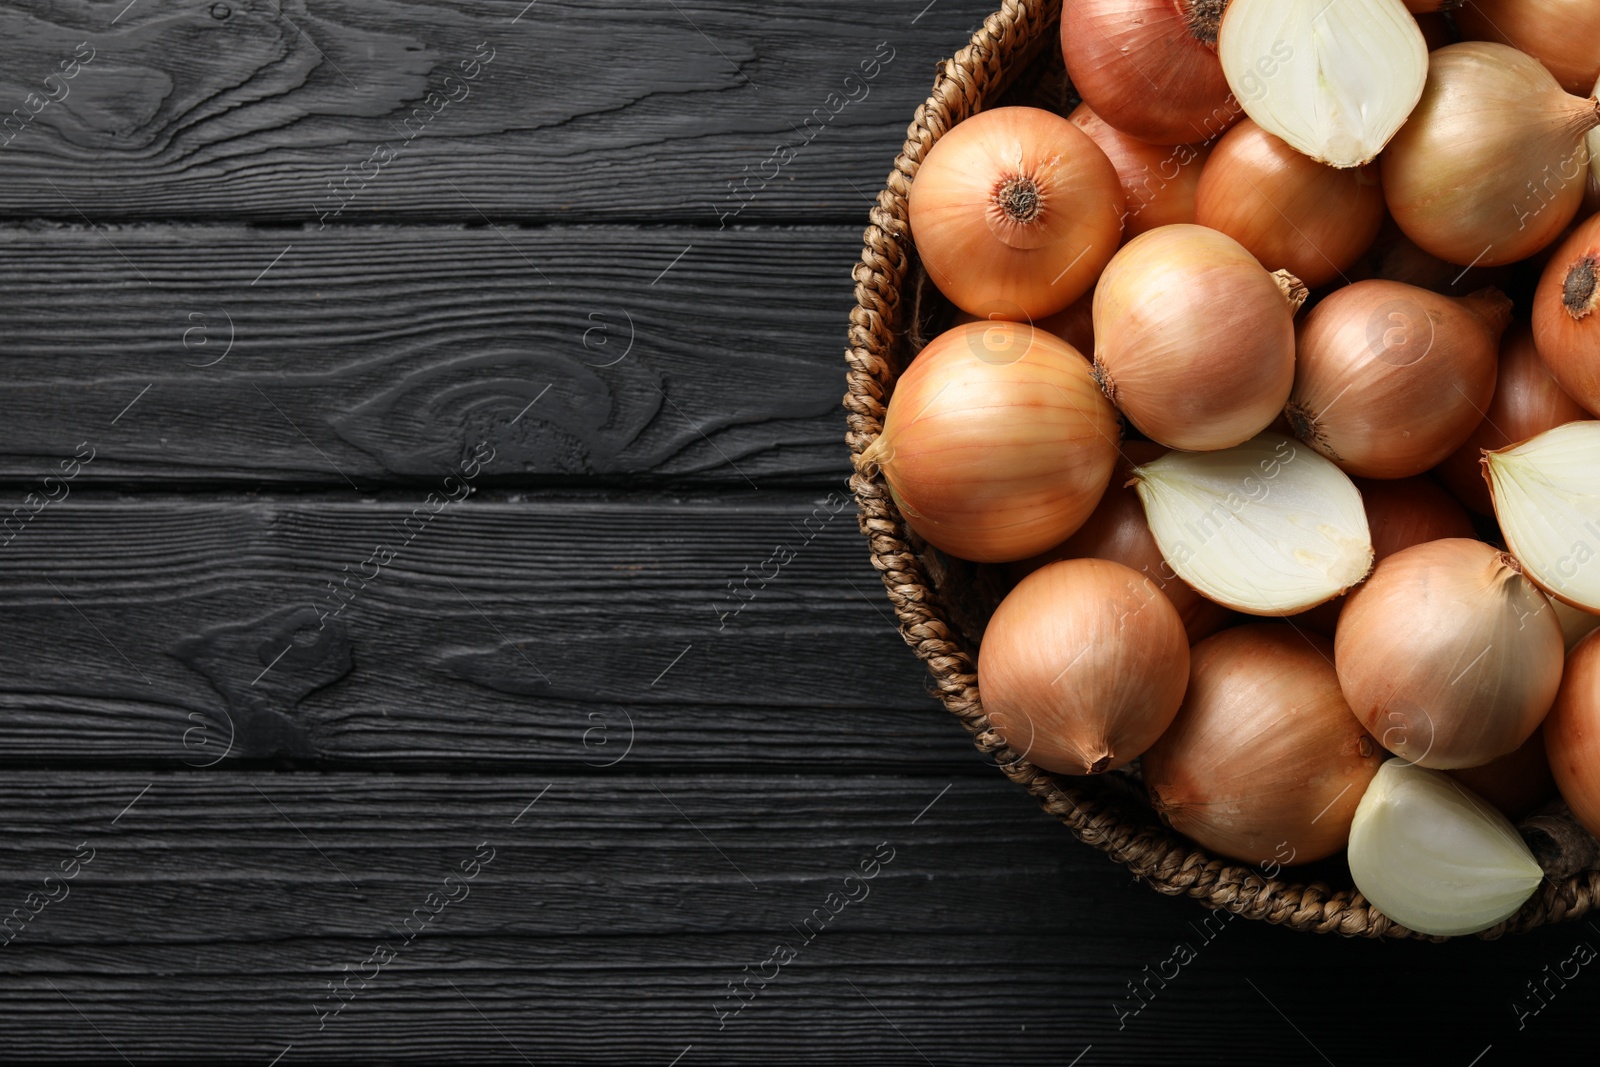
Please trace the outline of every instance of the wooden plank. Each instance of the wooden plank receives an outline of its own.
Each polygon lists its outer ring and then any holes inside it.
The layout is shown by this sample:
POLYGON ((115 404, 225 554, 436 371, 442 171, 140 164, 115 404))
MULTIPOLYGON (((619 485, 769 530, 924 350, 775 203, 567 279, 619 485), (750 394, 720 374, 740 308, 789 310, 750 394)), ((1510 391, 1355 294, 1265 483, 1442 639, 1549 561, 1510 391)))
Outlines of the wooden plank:
POLYGON ((735 484, 838 483, 847 471, 841 399, 850 266, 859 254, 859 230, 839 227, 699 233, 683 229, 570 228, 512 232, 440 227, 292 233, 236 227, 55 228, 0 229, 0 290, 6 291, 5 389, 0 391, 0 478, 36 483, 85 442, 94 458, 79 471, 85 483, 175 481, 364 485, 400 479, 435 481, 484 440, 496 451, 490 481, 689 479, 735 484))
POLYGON ((994 0, 915 0, 866 6, 841 0, 723 0, 635 5, 515 0, 290 0, 262 3, 144 0, 133 6, 76 2, 0 10, 0 137, 4 217, 111 220, 227 217, 319 226, 361 221, 689 220, 701 226, 779 219, 863 220, 916 106, 928 95, 936 60, 956 52, 994 7, 994 0))
POLYGON ((1589 997, 1575 981, 1518 1031, 1511 1003, 1591 932, 1578 923, 1495 944, 1371 944, 1212 919, 1190 902, 1159 897, 1063 833, 999 776, 953 781, 942 777, 679 776, 584 779, 526 776, 17 773, 0 782, 7 823, 0 831, 0 904, 24 906, 31 891, 58 898, 12 926, 0 971, 10 1060, 265 1063, 360 1062, 587 1063, 895 1063, 1150 1064, 1179 1047, 1204 1062, 1467 1063, 1492 1045, 1500 1062, 1528 1062, 1586 1034, 1589 997), (1194 953, 1176 974, 1164 965, 1181 943, 1194 953), (728 983, 753 981, 735 1013, 728 983), (1144 983, 1150 998, 1136 1013, 1129 983, 1144 983), (61 862, 93 853, 64 880, 61 862), (779 943, 795 955, 769 964, 779 943))
POLYGON ((680 765, 976 766, 965 732, 928 696, 924 670, 901 641, 844 493, 720 494, 674 498, 486 494, 453 503, 442 482, 431 506, 423 489, 377 500, 113 498, 77 490, 10 532, 0 562, 0 762, 137 760, 198 767, 226 758, 350 762, 376 766, 547 766, 680 765))

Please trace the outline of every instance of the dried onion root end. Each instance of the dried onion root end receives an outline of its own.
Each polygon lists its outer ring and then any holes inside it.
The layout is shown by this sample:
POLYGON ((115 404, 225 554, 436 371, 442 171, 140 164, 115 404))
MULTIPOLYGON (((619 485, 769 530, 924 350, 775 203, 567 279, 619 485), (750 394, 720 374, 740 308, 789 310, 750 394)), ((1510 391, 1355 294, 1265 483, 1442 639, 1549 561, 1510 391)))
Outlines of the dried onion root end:
POLYGON ((1472 934, 1488 929, 1514 915, 1538 887, 1545 875, 1532 853, 1503 814, 1444 773, 1419 767, 1397 758, 1387 761, 1378 771, 1357 808, 1351 830, 1348 858, 1356 888, 1388 918, 1419 933, 1441 936, 1472 934))
POLYGON ((1361 493, 1345 473, 1328 460, 1282 434, 1265 433, 1238 447, 1205 453, 1174 452, 1133 470, 1134 483, 1159 548, 1179 576, 1209 599, 1247 614, 1266 616, 1296 614, 1338 596, 1365 578, 1372 568, 1374 553, 1361 493))
POLYGON ((1597 285, 1597 270, 1600 266, 1600 261, 1592 254, 1586 254, 1570 267, 1564 280, 1562 290, 1562 307, 1573 320, 1578 321, 1593 313, 1600 304, 1600 289, 1597 285))
POLYGON ((1595 471, 1600 469, 1600 421, 1580 421, 1559 426, 1522 443, 1501 450, 1484 452, 1482 461, 1498 522, 1522 574, 1551 596, 1584 611, 1600 613, 1600 489, 1595 480, 1595 471))

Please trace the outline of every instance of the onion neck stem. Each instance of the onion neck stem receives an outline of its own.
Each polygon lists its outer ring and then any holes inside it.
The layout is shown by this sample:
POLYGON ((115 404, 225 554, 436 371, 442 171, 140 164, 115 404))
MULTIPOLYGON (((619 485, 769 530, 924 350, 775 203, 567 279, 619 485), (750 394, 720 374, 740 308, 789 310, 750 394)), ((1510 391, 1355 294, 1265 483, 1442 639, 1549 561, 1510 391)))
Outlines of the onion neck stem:
POLYGON ((1299 278, 1286 270, 1280 270, 1273 273, 1272 277, 1289 306, 1292 315, 1298 312, 1308 298, 1309 290, 1299 278))

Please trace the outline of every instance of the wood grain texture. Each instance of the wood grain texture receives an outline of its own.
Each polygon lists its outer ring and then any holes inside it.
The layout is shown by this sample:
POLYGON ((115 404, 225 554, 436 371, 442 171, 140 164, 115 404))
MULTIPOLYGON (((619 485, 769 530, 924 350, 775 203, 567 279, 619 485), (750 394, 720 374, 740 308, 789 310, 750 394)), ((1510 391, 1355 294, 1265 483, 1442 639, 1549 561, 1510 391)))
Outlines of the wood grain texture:
POLYGON ((79 490, 38 512, 0 552, 0 763, 132 760, 201 767, 224 759, 354 762, 366 766, 544 765, 599 769, 616 764, 823 764, 833 767, 978 766, 962 730, 926 695, 923 669, 900 640, 845 496, 801 492, 603 500, 546 495, 442 500, 435 514, 423 490, 371 500, 108 498, 79 490))
POLYGON ((50 885, 58 899, 11 926, 0 960, 9 1060, 132 1061, 282 1064, 326 1062, 633 1063, 916 1064, 1152 1064, 1179 1043, 1196 1062, 1467 1063, 1491 1044, 1499 1062, 1531 1062, 1583 1034, 1588 996, 1576 983, 1518 1032, 1510 1005, 1523 983, 1591 934, 1580 924, 1498 944, 1371 944, 1212 920, 1197 906, 1128 887, 1125 873, 1072 841, 1002 779, 713 775, 612 779, 527 776, 244 774, 222 771, 199 775, 12 773, 0 786, 8 826, 0 836, 0 919, 79 852, 93 857, 50 885), (1158 970, 1183 943, 1195 956, 1135 1014, 1127 986, 1158 970), (727 983, 766 973, 736 1014, 727 983), (782 968, 768 962, 780 942, 796 953, 782 968))
POLYGON ((79 483, 188 481, 350 485, 439 479, 481 440, 496 449, 490 482, 696 480, 736 484, 841 483, 848 469, 843 441, 843 343, 860 232, 842 227, 728 231, 707 236, 680 229, 343 229, 305 235, 227 227, 56 228, 0 229, 0 292, 6 293, 6 388, 0 391, 0 478, 32 484, 85 441, 95 452, 79 483))
POLYGON ((14 5, 0 13, 0 160, 7 174, 4 215, 78 220, 244 218, 320 226, 330 221, 656 219, 719 227, 732 211, 741 222, 781 219, 858 220, 887 173, 912 111, 928 94, 936 61, 958 50, 993 6, 991 0, 916 0, 864 6, 842 0, 725 0, 627 5, 519 0, 322 0, 142 0, 134 6, 73 1, 14 5))

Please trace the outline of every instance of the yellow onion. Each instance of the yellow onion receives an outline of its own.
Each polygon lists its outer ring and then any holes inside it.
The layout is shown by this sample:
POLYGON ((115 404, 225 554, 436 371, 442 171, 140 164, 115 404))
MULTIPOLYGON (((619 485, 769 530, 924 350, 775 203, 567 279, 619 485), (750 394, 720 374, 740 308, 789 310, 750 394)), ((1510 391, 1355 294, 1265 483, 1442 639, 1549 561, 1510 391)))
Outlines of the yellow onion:
POLYGON ((1121 132, 1094 113, 1088 104, 1080 104, 1067 118, 1086 133, 1103 151, 1116 169, 1125 199, 1124 240, 1163 225, 1195 222, 1195 195, 1203 164, 1210 150, 1206 145, 1155 145, 1121 132))
POLYGON ((1326 640, 1282 624, 1254 624, 1226 630, 1199 643, 1192 651, 1188 691, 1175 721, 1143 757, 1143 777, 1155 808, 1165 822, 1214 852, 1250 863, 1286 865, 1322 859, 1344 848, 1355 809, 1384 756, 1353 715, 1343 697, 1331 662, 1332 648, 1326 640))
POLYGON ((1052 546, 1076 531, 1094 510, 1115 466, 1120 428, 1114 411, 1096 387, 1086 358, 1058 338, 1025 324, 983 321, 953 328, 926 346, 897 382, 879 437, 863 452, 862 463, 879 465, 895 499, 911 527, 931 544, 953 555, 982 563, 1023 559, 1052 546))
POLYGON ((1376 239, 1386 212, 1376 166, 1339 169, 1322 164, 1299 152, 1249 119, 1236 124, 1215 146, 1201 173, 1192 220, 1234 238, 1260 262, 1283 268, 1313 288, 1334 280, 1355 264, 1376 239))
POLYGON ((1241 444, 1269 426, 1284 406, 1294 379, 1294 315, 1308 293, 1303 285, 1283 272, 1273 276, 1235 240, 1202 226, 1180 224, 1158 228, 1133 239, 1112 258, 1095 291, 1095 373, 1106 394, 1142 433, 1161 444, 1190 451, 1209 451, 1241 444))
POLYGON ((1552 772, 1561 796, 1581 824, 1592 834, 1600 836, 1600 639, 1592 634, 1579 643, 1569 655, 1559 694, 1544 726, 1546 750, 1552 772))
POLYGON ((1037 108, 1007 107, 978 113, 950 129, 931 148, 916 175, 909 197, 909 224, 919 257, 940 291, 956 305, 981 317, 999 307, 1015 307, 1029 319, 1060 311, 1086 292, 1120 243, 1124 201, 1115 168, 1088 136, 1061 116, 1037 108))
POLYGON ((1502 44, 1468 41, 1431 52, 1427 84, 1419 104, 1382 156, 1381 169, 1386 202, 1395 221, 1422 249, 1457 265, 1496 265, 1524 259, 1550 244, 1575 217, 1584 193, 1585 134, 1600 124, 1600 102, 1568 94, 1538 61, 1502 44))
POLYGON ((1539 355, 1563 390, 1586 409, 1600 410, 1600 214, 1585 221, 1563 242, 1545 268, 1534 299, 1533 322, 1534 339, 1539 355))
POLYGON ((1445 772, 1480 797, 1488 801, 1511 819, 1518 819, 1532 812, 1556 796, 1557 790, 1547 755, 1542 725, 1514 752, 1477 767, 1457 769, 1445 772))
POLYGON ((1492 514, 1492 504, 1481 466, 1482 453, 1521 442, 1565 423, 1592 417, 1560 388, 1535 350, 1531 326, 1519 322, 1506 333, 1502 343, 1495 392, 1481 422, 1464 443, 1436 469, 1456 498, 1480 514, 1492 514))
POLYGON ((1229 85, 1250 118, 1312 159, 1337 167, 1363 166, 1375 159, 1416 105, 1426 77, 1429 53, 1419 24, 1398 0, 1231 0, 1219 30, 1218 54, 1229 85))
POLYGON ((1588 92, 1600 74, 1600 5, 1591 0, 1464 0, 1454 15, 1465 39, 1501 42, 1535 58, 1548 68, 1566 91, 1576 94, 1588 92))
POLYGON ((1456 299, 1392 281, 1368 280, 1340 288, 1317 305, 1301 325, 1294 389, 1287 411, 1296 434, 1350 473, 1372 478, 1400 478, 1420 474, 1442 461, 1466 440, 1483 416, 1495 389, 1499 337, 1511 319, 1511 302, 1497 290, 1489 289, 1456 299))
POLYGON ((979 689, 988 721, 1014 752, 1042 768, 1068 774, 1096 774, 1122 766, 1141 754, 1169 725, 1182 699, 1188 676, 1189 645, 1176 610, 1151 581, 1123 565, 1103 560, 1077 559, 1054 562, 1024 578, 998 606, 984 633, 978 657, 979 689))
MULTIPOLYGON (((1426 478, 1414 477, 1394 480, 1354 480, 1363 500, 1376 563, 1411 546, 1445 538, 1470 538, 1476 535, 1470 516, 1448 493, 1426 478)), ((1334 632, 1345 598, 1341 596, 1299 615, 1295 621, 1331 636, 1334 632)))
POLYGON ((1380 563, 1369 580, 1351 593, 1340 616, 1335 638, 1336 664, 1343 691, 1357 717, 1386 749, 1422 766, 1444 769, 1478 766, 1512 752, 1528 739, 1550 708, 1560 681, 1563 650, 1561 627, 1540 590, 1524 577, 1514 558, 1478 541, 1450 538, 1404 549, 1380 563))
POLYGON ((1095 113, 1120 131, 1154 144, 1179 144, 1209 141, 1227 129, 1240 115, 1238 105, 1231 96, 1216 55, 1217 30, 1225 0, 1065 0, 1061 21, 1061 42, 1066 68, 1073 86, 1095 113))
POLYGON ((1514 915, 1543 881, 1543 870, 1504 814, 1444 773, 1392 759, 1383 764, 1362 799, 1351 826, 1348 862, 1357 889, 1388 918, 1419 933, 1441 936, 1468 934, 1487 929, 1514 915))
POLYGON ((1220 629, 1235 617, 1231 611, 1209 600, 1184 582, 1164 559, 1145 518, 1144 509, 1130 481, 1133 466, 1152 462, 1166 453, 1166 448, 1147 441, 1128 441, 1121 448, 1122 459, 1108 489, 1093 514, 1073 536, 1047 552, 1012 565, 1012 575, 1016 581, 1047 564, 1061 559, 1090 558, 1109 560, 1131 568, 1155 583, 1178 610, 1191 644, 1220 629))
POLYGON ((1517 445, 1484 454, 1485 475, 1490 485, 1497 521, 1509 547, 1520 562, 1526 575, 1548 594, 1583 610, 1600 613, 1600 478, 1600 420, 1565 423, 1517 445))

